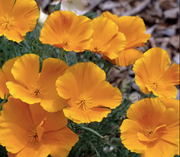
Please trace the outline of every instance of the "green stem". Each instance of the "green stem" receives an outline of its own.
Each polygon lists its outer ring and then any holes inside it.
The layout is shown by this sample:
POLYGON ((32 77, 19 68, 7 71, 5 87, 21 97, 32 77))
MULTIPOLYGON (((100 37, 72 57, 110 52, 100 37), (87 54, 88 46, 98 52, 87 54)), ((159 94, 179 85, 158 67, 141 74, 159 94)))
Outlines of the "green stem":
POLYGON ((29 50, 30 48, 30 47, 26 40, 26 37, 23 41, 23 42, 26 46, 29 50))
POLYGON ((4 98, 0 104, 0 108, 4 102, 5 103, 8 99, 10 95, 9 93, 6 98, 6 94, 4 97, 4 98))
POLYGON ((149 95, 149 98, 151 98, 153 94, 153 93, 152 91, 149 95))
POLYGON ((104 137, 94 130, 90 128, 84 126, 78 125, 82 128, 80 129, 86 130, 90 132, 103 139, 104 137))
POLYGON ((14 42, 12 42, 13 44, 14 54, 16 58, 18 56, 15 48, 14 42))
POLYGON ((64 53, 64 49, 62 49, 61 56, 61 60, 63 60, 64 53))

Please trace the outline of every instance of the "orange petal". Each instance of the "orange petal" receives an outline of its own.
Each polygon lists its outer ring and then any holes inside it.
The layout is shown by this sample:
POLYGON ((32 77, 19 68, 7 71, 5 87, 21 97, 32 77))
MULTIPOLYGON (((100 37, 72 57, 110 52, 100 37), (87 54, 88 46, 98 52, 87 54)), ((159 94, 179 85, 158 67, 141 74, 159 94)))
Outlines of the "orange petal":
POLYGON ((55 83, 58 77, 64 74, 66 70, 67 70, 69 66, 63 61, 59 59, 52 58, 48 58, 43 61, 43 63, 41 73, 39 79, 39 86, 46 90, 50 90, 55 89, 55 83))
POLYGON ((134 63, 135 61, 143 56, 143 53, 140 51, 136 49, 126 49, 122 51, 121 50, 120 56, 119 54, 118 58, 114 59, 113 61, 116 65, 123 66, 128 66, 134 63))
POLYGON ((101 82, 105 80, 106 76, 105 77, 105 72, 96 65, 94 63, 88 62, 90 63, 78 63, 68 69, 64 75, 59 77, 56 83, 58 94, 62 97, 66 99, 72 98, 79 94, 83 92, 90 93, 92 93, 91 89, 101 82))
POLYGON ((1 118, 0 122, 7 122, 14 123, 22 127, 24 130, 30 127, 34 127, 34 124, 32 119, 31 114, 29 110, 29 105, 25 103, 18 99, 10 98, 9 98, 8 102, 3 107, 1 118), (20 122, 22 123, 19 123, 20 122))
POLYGON ((90 50, 96 53, 96 52, 101 54, 106 55, 111 59, 113 59, 117 57, 124 48, 126 43, 126 40, 123 34, 122 33, 118 33, 118 26, 112 21, 105 17, 99 17, 94 19, 93 18, 94 30, 93 36, 93 41, 91 45, 90 50), (118 44, 118 48, 117 46, 118 44), (110 30, 112 31, 109 31, 110 30))
POLYGON ((141 156, 146 157, 154 157, 152 156, 156 157, 154 156, 159 157, 157 156, 161 157, 159 156, 168 157, 172 157, 176 154, 177 150, 177 146, 170 142, 169 142, 159 139, 160 140, 156 140, 155 142, 148 143, 147 149, 145 153, 141 156))
POLYGON ((83 110, 80 108, 72 107, 68 107, 63 110, 66 117, 76 123, 89 123, 95 121, 100 122, 105 117, 107 117, 108 113, 112 112, 111 111, 110 109, 102 108, 91 108, 87 110, 83 110))
POLYGON ((93 97, 93 106, 96 107, 100 106, 103 107, 108 107, 112 109, 113 109, 120 105, 121 101, 122 101, 122 97, 121 93, 118 88, 115 87, 115 88, 108 82, 106 81, 104 81, 98 85, 93 89, 91 90, 95 91, 91 93, 94 93, 92 97, 93 97), (105 91, 107 92, 104 92, 105 91))
MULTIPOLYGON (((10 122, 3 122, 5 123, 0 122, 0 141, 1 145, 6 146, 7 151, 9 151, 13 153, 17 153, 18 152, 25 147, 28 142, 28 139, 26 130, 22 129, 22 127, 16 124, 14 124, 10 122)), ((7 106, 7 105, 8 104, 4 105, 7 106)))
POLYGON ((88 49, 92 41, 91 37, 93 32, 92 24, 90 19, 84 16, 78 16, 75 14, 71 12, 67 11, 56 11, 51 14, 47 19, 41 31, 40 40, 42 43, 47 44, 53 45, 64 49, 67 51, 69 51, 73 50, 77 52, 81 52, 85 50, 86 49, 88 49))
MULTIPOLYGON (((35 28, 37 20, 39 17, 39 10, 37 4, 34 0, 27 0, 19 1, 21 0, 16 0, 16 2, 12 10, 12 13, 11 14, 15 17, 16 17, 17 22, 20 24, 21 24, 21 21, 25 21, 28 25, 27 26, 26 32, 31 31, 35 28)), ((22 31, 21 33, 23 34, 22 31)))
POLYGON ((61 110, 68 105, 67 100, 59 96, 56 90, 57 89, 52 89, 54 90, 49 90, 48 92, 44 93, 42 93, 41 98, 41 105, 46 111, 51 112, 56 112, 61 110))
POLYGON ((10 59, 6 62, 5 63, 2 68, 4 74, 5 74, 7 81, 14 81, 14 78, 11 72, 11 70, 15 62, 18 58, 19 58, 21 57, 16 57, 12 59, 10 59))
POLYGON ((143 142, 138 140, 138 135, 137 137, 138 132, 143 132, 143 131, 139 125, 139 124, 134 121, 127 119, 125 119, 121 125, 120 129, 121 131, 121 138, 122 142, 126 148, 133 152, 140 153, 141 153, 145 152, 147 148, 146 143, 147 142, 143 142))
POLYGON ((146 29, 144 22, 140 17, 136 16, 122 16, 118 18, 117 16, 110 13, 110 12, 106 12, 101 15, 105 17, 106 17, 112 20, 113 21, 118 25, 119 31, 120 32, 124 34, 126 38, 127 42, 126 49, 136 47, 144 46, 144 43, 146 43, 148 39, 149 39, 151 35, 145 33, 146 29))
POLYGON ((166 84, 164 85, 169 86, 178 85, 180 82, 179 76, 180 78, 179 71, 180 69, 178 64, 177 63, 173 63, 166 71, 162 77, 159 82, 161 82, 159 83, 163 85, 166 84))
POLYGON ((67 156, 73 145, 74 146, 75 144, 78 140, 78 136, 69 129, 70 128, 65 127, 57 131, 49 132, 43 134, 42 139, 42 143, 51 150, 51 156, 67 156))
POLYGON ((160 97, 171 98, 176 98, 177 92, 178 92, 176 87, 174 86, 168 86, 166 87, 165 85, 165 87, 157 89, 158 90, 153 91, 154 94, 160 97))
POLYGON ((1 86, 0 91, 0 98, 3 99, 4 99, 4 96, 9 94, 9 90, 7 88, 6 84, 7 80, 2 70, 0 68, 0 88, 1 86))
POLYGON ((28 157, 26 156, 31 157, 45 157, 49 155, 51 151, 50 150, 50 149, 39 142, 37 142, 32 144, 28 143, 26 146, 26 147, 19 152, 16 157, 28 157))
POLYGON ((13 6, 14 4, 14 0, 10 0, 8 1, 0 1, 0 15, 10 14, 13 6))
POLYGON ((39 71, 39 56, 34 54, 26 54, 24 55, 18 59, 16 61, 13 66, 12 70, 11 71, 16 81, 17 81, 25 87, 29 88, 33 85, 35 86, 37 83, 39 71))
POLYGON ((145 99, 143 99, 131 105, 127 111, 127 116, 128 118, 137 122, 143 127, 143 126, 147 127, 147 125, 152 126, 157 126, 158 120, 165 111, 166 109, 164 105, 160 100, 151 98, 152 99, 147 98, 145 99))
POLYGON ((32 92, 20 85, 12 82, 7 82, 6 84, 8 89, 9 89, 10 94, 15 98, 20 99, 24 102, 31 104, 37 103, 41 101, 41 99, 33 95, 32 92))
POLYGON ((164 104, 166 108, 173 108, 177 110, 179 113, 179 107, 180 101, 176 99, 170 98, 172 99, 167 98, 163 98, 157 97, 157 99, 160 99, 164 104))

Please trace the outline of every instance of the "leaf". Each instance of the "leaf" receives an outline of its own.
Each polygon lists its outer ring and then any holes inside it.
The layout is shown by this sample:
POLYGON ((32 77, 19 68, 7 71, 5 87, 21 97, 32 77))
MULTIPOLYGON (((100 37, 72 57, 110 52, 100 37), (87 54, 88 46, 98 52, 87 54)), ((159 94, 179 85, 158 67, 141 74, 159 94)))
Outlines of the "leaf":
POLYGON ((61 9, 61 0, 54 8, 52 12, 53 13, 55 11, 57 11, 61 9))

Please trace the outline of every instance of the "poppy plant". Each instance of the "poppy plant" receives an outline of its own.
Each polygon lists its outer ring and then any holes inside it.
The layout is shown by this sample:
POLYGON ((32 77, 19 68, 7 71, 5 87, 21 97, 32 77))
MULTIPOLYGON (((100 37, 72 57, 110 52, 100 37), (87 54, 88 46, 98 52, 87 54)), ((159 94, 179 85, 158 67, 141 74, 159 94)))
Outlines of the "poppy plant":
POLYGON ((56 11, 51 14, 48 17, 42 29, 41 28, 40 41, 44 44, 49 44, 63 49, 67 51, 72 51, 81 52, 89 48, 92 41, 91 37, 93 32, 93 27, 90 19, 84 16, 77 16, 76 14, 69 11, 56 11))
POLYGON ((179 84, 179 66, 177 63, 173 63, 170 67, 171 62, 170 60, 167 52, 161 48, 152 48, 144 53, 143 57, 137 60, 133 66, 133 70, 135 74, 135 81, 138 86, 143 93, 148 94, 152 91, 156 96, 163 97, 171 98, 175 98, 177 94, 177 89, 175 85, 179 84))
POLYGON ((160 157, 160 156, 167 157, 172 157, 177 153, 179 145, 179 112, 174 108, 168 107, 160 100, 156 98, 147 98, 139 101, 131 105, 127 112, 127 117, 129 118, 124 120, 120 128, 121 132, 121 136, 122 142, 126 148, 133 152, 141 153, 141 157, 155 157, 153 156, 160 157))
POLYGON ((94 31, 92 36, 93 40, 92 44, 91 42, 91 47, 88 49, 95 53, 98 53, 111 59, 117 58, 120 53, 125 47, 126 43, 126 39, 123 33, 118 32, 118 28, 117 24, 105 17, 98 17, 92 20, 92 22, 94 27, 94 31))
POLYGON ((40 69, 39 60, 39 56, 38 56, 34 54, 25 54, 19 58, 15 61, 11 71, 15 81, 9 81, 6 83, 7 87, 8 88, 11 95, 15 98, 20 99, 24 102, 29 103, 27 104, 32 104, 40 102, 41 106, 46 110, 50 112, 55 112, 59 110, 60 110, 67 105, 67 101, 59 96, 57 93, 55 85, 56 80, 59 76, 64 74, 68 66, 65 62, 59 59, 52 58, 48 58, 43 61, 43 63, 41 73, 39 73, 39 67, 40 69))
POLYGON ((1 0, 0 3, 0 36, 4 35, 5 36, 10 40, 12 40, 18 42, 18 43, 22 41, 27 32, 31 31, 35 28, 37 20, 39 16, 39 10, 37 5, 35 1, 33 0, 22 0, 24 1, 18 0, 5 0, 7 1, 1 0))
POLYGON ((45 157, 50 154, 57 157, 66 157, 71 149, 78 140, 78 136, 74 133, 67 127, 66 128, 67 123, 67 119, 64 115, 62 110, 57 112, 51 113, 47 112, 38 104, 30 105, 25 103, 18 99, 10 98, 8 102, 4 106, 0 116, 0 143, 5 146, 8 152, 9 152, 9 156, 18 157, 45 157))
POLYGON ((57 79, 56 84, 58 93, 62 98, 70 100, 68 102, 69 105, 65 108, 63 109, 66 117, 73 121, 77 123, 89 123, 95 121, 101 122, 99 121, 101 121, 103 117, 107 117, 108 113, 110 113, 112 108, 113 109, 120 105, 121 101, 122 101, 122 97, 121 93, 118 88, 114 88, 110 83, 106 81, 106 77, 105 72, 101 69, 95 64, 91 62, 87 62, 89 63, 78 63, 69 68, 64 75, 61 76, 57 79))
POLYGON ((113 14, 109 12, 105 12, 100 16, 105 17, 106 17, 114 22, 118 25, 118 31, 124 34, 127 41, 125 48, 121 52, 118 57, 114 58, 116 59, 110 60, 115 64, 116 64, 120 66, 127 66, 132 64, 139 58, 143 56, 143 53, 137 49, 135 49, 135 47, 139 47, 144 46, 144 45, 150 37, 151 35, 145 33, 146 29, 145 25, 143 21, 140 17, 136 16, 125 16, 117 17, 117 15, 113 15, 113 14))

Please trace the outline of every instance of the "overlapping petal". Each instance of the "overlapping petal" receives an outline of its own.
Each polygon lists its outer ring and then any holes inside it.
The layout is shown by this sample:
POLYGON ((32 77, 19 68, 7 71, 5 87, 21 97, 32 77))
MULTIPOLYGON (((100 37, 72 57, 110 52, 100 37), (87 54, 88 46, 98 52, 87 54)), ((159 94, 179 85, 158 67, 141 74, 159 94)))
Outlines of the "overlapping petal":
POLYGON ((167 52, 164 50, 160 48, 153 48, 144 53, 143 57, 137 60, 133 66, 133 70, 136 74, 135 79, 136 84, 138 85, 143 93, 147 94, 152 91, 155 95, 162 97, 176 98, 177 90, 174 85, 175 85, 179 83, 179 67, 176 63, 172 64, 169 68, 170 63, 171 63, 167 52))
POLYGON ((11 81, 15 81, 13 76, 11 72, 12 67, 14 63, 19 57, 14 57, 16 58, 10 59, 6 62, 5 63, 2 67, 2 69, 0 69, 0 88, 1 86, 0 91, 0 96, 3 100, 5 94, 7 96, 9 93, 9 91, 6 85, 6 82, 11 81))
POLYGON ((56 83, 58 94, 62 97, 69 100, 68 101, 69 106, 64 109, 64 112, 67 117, 77 123, 88 123, 92 121, 101 121, 103 117, 106 117, 108 113, 112 112, 109 108, 115 108, 120 104, 122 100, 122 96, 119 90, 119 89, 113 87, 106 81, 105 80, 105 74, 103 70, 101 69, 96 65, 90 62, 88 63, 78 63, 68 69, 65 74, 61 76, 57 79, 56 83), (106 91, 106 93, 103 92, 106 91))
POLYGON ((0 35, 4 35, 10 40, 12 40, 18 42, 18 43, 22 41, 27 32, 31 31, 35 28, 36 22, 39 16, 39 12, 38 7, 35 1, 33 0, 24 0, 23 2, 19 0, 13 1, 15 0, 8 0, 8 2, 0 2, 0 35))
POLYGON ((140 17, 136 16, 125 16, 117 17, 117 15, 113 15, 113 14, 107 11, 107 12, 102 13, 101 17, 106 17, 114 22, 118 25, 118 31, 124 34, 125 37, 127 42, 125 48, 120 54, 120 55, 113 60, 109 60, 112 62, 120 66, 127 66, 132 64, 138 59, 141 57, 142 57, 142 52, 139 51, 133 48, 137 47, 144 46, 144 45, 150 37, 151 35, 145 33, 146 29, 145 25, 143 21, 140 17))
POLYGON ((112 21, 105 17, 98 17, 94 19, 93 18, 94 31, 92 36, 93 40, 90 49, 92 52, 99 53, 106 56, 111 59, 117 58, 120 53, 124 48, 126 43, 126 39, 123 33, 118 32, 118 26, 112 21))
POLYGON ((93 27, 90 19, 84 16, 78 16, 75 14, 71 12, 67 11, 56 11, 51 14, 47 19, 41 31, 40 40, 41 42, 45 44, 49 44, 57 47, 65 49, 67 51, 72 51, 81 52, 89 48, 92 41, 91 37, 93 32, 93 27))

